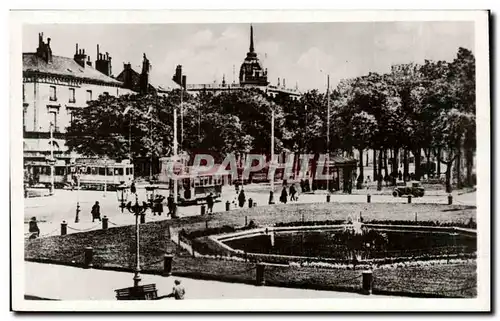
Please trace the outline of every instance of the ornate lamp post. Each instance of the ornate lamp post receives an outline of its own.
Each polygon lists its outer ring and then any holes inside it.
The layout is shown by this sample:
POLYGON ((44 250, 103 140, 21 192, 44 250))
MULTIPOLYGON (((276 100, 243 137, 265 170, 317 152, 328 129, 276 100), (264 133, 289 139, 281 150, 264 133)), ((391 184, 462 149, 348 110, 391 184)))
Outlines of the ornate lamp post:
POLYGON ((149 205, 152 209, 154 208, 155 194, 155 190, 159 189, 158 188, 158 186, 154 185, 151 184, 151 185, 145 187, 146 191, 146 195, 149 205))
POLYGON ((116 193, 119 204, 120 203, 119 207, 120 207, 122 214, 125 208, 127 203, 126 202, 128 198, 128 190, 126 185, 122 182, 123 183, 116 187, 116 193))
POLYGON ((135 193, 135 204, 132 205, 132 201, 128 202, 125 207, 129 212, 135 215, 135 219, 136 241, 136 251, 135 255, 136 261, 136 265, 134 271, 134 275, 133 279, 134 283, 134 288, 139 287, 139 282, 141 281, 140 270, 139 241, 139 232, 140 228, 139 223, 139 216, 145 213, 145 212, 149 206, 146 202, 142 202, 142 206, 139 202, 137 193, 135 193))

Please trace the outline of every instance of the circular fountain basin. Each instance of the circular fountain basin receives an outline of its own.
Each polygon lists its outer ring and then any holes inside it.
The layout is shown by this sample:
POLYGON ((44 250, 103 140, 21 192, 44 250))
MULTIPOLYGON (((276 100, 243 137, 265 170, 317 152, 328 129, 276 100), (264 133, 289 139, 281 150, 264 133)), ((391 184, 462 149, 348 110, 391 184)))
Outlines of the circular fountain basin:
POLYGON ((356 261, 361 262, 367 262, 393 258, 400 259, 435 258, 475 254, 477 248, 476 231, 467 229, 452 227, 436 227, 369 224, 355 222, 354 224, 315 226, 271 227, 243 231, 209 237, 230 255, 251 255, 262 261, 291 261, 302 260, 348 262, 356 261))

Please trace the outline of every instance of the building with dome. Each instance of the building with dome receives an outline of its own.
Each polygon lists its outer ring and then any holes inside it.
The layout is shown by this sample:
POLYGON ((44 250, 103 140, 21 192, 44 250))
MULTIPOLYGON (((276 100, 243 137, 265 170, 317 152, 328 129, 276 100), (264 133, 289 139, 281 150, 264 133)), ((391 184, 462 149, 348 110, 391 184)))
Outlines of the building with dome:
MULTIPOLYGON (((271 96, 276 96, 280 94, 286 95, 293 99, 299 99, 301 95, 297 87, 293 88, 286 88, 284 78, 281 83, 279 77, 276 85, 271 85, 268 78, 267 68, 264 68, 255 50, 253 26, 251 24, 250 29, 250 43, 249 50, 241 65, 239 75, 239 84, 234 83, 230 84, 226 83, 224 75, 222 83, 202 84, 186 84, 185 86, 187 91, 194 94, 204 91, 213 92, 220 92, 234 90, 241 90, 247 88, 258 88, 265 92, 271 96)), ((178 69, 183 67, 177 66, 178 69)))

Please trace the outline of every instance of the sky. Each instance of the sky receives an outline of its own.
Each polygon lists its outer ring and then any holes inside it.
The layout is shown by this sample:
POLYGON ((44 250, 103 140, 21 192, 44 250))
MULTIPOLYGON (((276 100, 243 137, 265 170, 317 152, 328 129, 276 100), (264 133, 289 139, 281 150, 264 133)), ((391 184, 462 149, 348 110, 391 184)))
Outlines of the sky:
MULTIPOLYGON (((445 22, 342 22, 320 23, 267 23, 253 24, 255 48, 264 67, 268 69, 268 80, 275 86, 279 78, 286 81, 286 86, 293 88, 297 85, 300 91, 313 89, 326 90, 326 77, 330 75, 330 85, 333 89, 340 80, 364 75, 370 72, 389 72, 392 64, 409 63, 423 63, 424 59, 452 61, 460 46, 474 51, 474 22, 449 21, 445 22)), ((224 74, 227 83, 238 82, 239 69, 249 49, 250 24, 44 24, 40 25, 25 25, 23 29, 23 52, 35 52, 38 45, 38 33, 43 31, 45 40, 50 37, 53 55, 73 57, 76 43, 90 56, 93 64, 96 58, 96 44, 100 45, 100 52, 108 52, 112 58, 112 71, 115 77, 123 70, 123 63, 130 62, 136 71, 141 72, 143 52, 152 64, 151 79, 155 84, 168 84, 178 64, 182 65, 188 84, 202 84, 221 83, 224 74)))

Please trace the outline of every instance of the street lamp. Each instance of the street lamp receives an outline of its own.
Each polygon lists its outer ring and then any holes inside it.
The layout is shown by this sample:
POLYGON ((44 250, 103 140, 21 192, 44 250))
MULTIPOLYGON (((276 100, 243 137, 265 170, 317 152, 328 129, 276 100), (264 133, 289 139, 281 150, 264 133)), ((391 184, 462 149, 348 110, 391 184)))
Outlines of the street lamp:
MULTIPOLYGON (((268 169, 268 175, 269 177, 269 172, 274 163, 274 135, 274 121, 275 115, 273 106, 271 106, 271 155, 271 160, 270 165, 268 169)), ((274 204, 274 196, 273 198, 274 190, 274 183, 275 173, 273 170, 270 179, 270 186, 269 205, 270 205, 274 204)))
POLYGON ((139 287, 139 282, 141 281, 140 270, 139 241, 139 222, 138 220, 140 215, 143 215, 149 206, 146 202, 142 202, 142 206, 139 202, 137 193, 135 193, 135 203, 133 206, 131 201, 128 202, 125 207, 129 212, 135 215, 135 219, 136 241, 136 254, 135 252, 136 260, 136 265, 134 271, 134 275, 133 279, 134 283, 134 288, 139 287))
POLYGON ((126 202, 128 198, 128 190, 126 185, 125 185, 122 181, 120 185, 116 187, 116 193, 119 204, 120 203, 119 207, 120 207, 122 214, 123 212, 123 211, 126 206, 126 202))
POLYGON ((154 185, 151 184, 151 185, 145 187, 146 191, 146 196, 150 206, 151 206, 152 210, 154 208, 155 192, 158 188, 158 186, 154 185))
POLYGON ((53 123, 51 122, 49 126, 50 136, 50 158, 48 162, 50 166, 50 195, 53 195, 54 191, 54 166, 56 162, 54 158, 53 147, 54 142, 53 139, 53 123))

